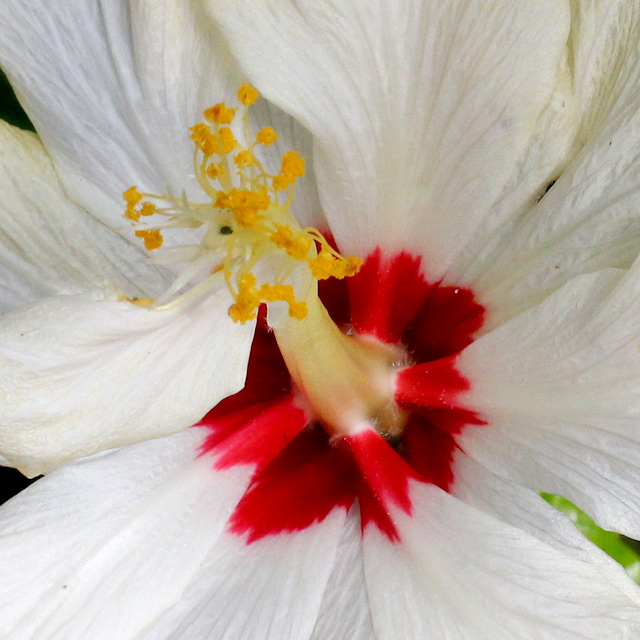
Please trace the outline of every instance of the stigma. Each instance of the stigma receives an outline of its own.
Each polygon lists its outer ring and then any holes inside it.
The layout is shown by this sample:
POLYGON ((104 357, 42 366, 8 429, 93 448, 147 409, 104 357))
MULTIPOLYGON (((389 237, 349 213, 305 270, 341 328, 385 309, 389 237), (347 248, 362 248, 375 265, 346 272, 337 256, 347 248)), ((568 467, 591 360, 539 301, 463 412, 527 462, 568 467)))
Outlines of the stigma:
POLYGON ((142 193, 134 186, 122 193, 126 204, 125 216, 135 228, 135 234, 153 256, 152 261, 161 264, 184 263, 181 273, 170 288, 155 304, 155 308, 166 308, 205 293, 223 280, 234 299, 227 312, 233 320, 242 324, 255 319, 261 304, 279 303, 285 305, 290 318, 301 320, 308 315, 308 294, 318 280, 348 277, 358 272, 363 261, 353 256, 342 257, 316 228, 301 228, 290 210, 294 197, 296 181, 305 175, 305 160, 293 149, 281 155, 279 173, 271 174, 265 170, 256 152, 261 147, 270 147, 279 137, 272 127, 265 127, 252 135, 249 120, 249 111, 260 95, 253 87, 243 83, 237 95, 239 106, 234 109, 221 102, 203 111, 204 121, 190 127, 190 137, 194 144, 193 168, 205 201, 198 203, 190 202, 184 194, 180 197, 142 193), (201 229, 202 233, 198 244, 163 249, 164 236, 175 228, 201 229))

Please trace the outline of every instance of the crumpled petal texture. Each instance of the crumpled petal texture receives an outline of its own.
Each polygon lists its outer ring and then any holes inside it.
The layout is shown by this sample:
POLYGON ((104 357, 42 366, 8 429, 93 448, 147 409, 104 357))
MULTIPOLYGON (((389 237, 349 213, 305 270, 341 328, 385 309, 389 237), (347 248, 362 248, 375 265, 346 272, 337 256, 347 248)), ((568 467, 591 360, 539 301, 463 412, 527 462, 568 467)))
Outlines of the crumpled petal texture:
POLYGON ((535 129, 536 120, 553 91, 569 25, 569 14, 566 3, 548 1, 522 6, 500 0, 443 3, 419 0, 385 2, 358 0, 349 3, 282 0, 261 2, 208 0, 211 13, 224 32, 248 76, 269 99, 297 117, 315 135, 315 163, 321 198, 331 229, 340 246, 349 252, 365 254, 378 245, 390 250, 407 249, 423 255, 429 278, 440 280, 489 213, 490 208, 507 185, 535 129))
POLYGON ((51 295, 80 293, 84 291, 103 288, 106 282, 116 282, 131 295, 154 296, 168 286, 168 280, 157 268, 144 262, 143 254, 110 229, 69 201, 56 175, 48 155, 35 135, 0 122, 0 247, 0 310, 4 312, 51 295))
POLYGON ((557 522, 554 537, 544 531, 550 520, 564 519, 538 497, 511 489, 472 462, 462 460, 456 498, 429 484, 412 485, 413 514, 392 513, 403 537, 394 544, 373 526, 361 534, 358 509, 336 509, 325 520, 301 531, 269 536, 251 545, 227 530, 230 515, 250 483, 251 467, 215 468, 215 454, 198 455, 208 430, 196 429, 77 461, 52 472, 5 506, 0 524, 0 570, 13 578, 0 581, 0 631, 7 636, 33 639, 157 640, 185 638, 216 640, 396 640, 501 638, 527 640, 534 628, 557 640, 633 638, 640 628, 639 593, 618 565, 578 535, 568 522, 557 522), (477 481, 501 490, 510 506, 475 487, 477 481), (26 548, 42 550, 34 557, 24 553, 26 548))
POLYGON ((469 346, 459 359, 461 370, 476 382, 465 400, 486 416, 492 427, 485 432, 473 431, 463 434, 462 445, 465 451, 499 473, 531 487, 566 497, 588 512, 602 527, 640 538, 638 490, 640 455, 637 424, 640 407, 639 345, 640 331, 637 322, 640 312, 640 261, 629 270, 603 270, 574 279, 538 305, 519 315, 469 346))
MULTIPOLYGON (((202 110, 221 100, 233 105, 243 76, 220 36, 197 3, 185 0, 148 3, 143 0, 75 0, 53 5, 42 0, 26 2, 10 0, 0 5, 0 60, 52 158, 70 198, 104 222, 132 239, 131 225, 122 222, 123 204, 120 193, 134 184, 149 193, 186 194, 197 202, 205 199, 193 173, 193 145, 187 128, 202 120, 202 110)), ((259 108, 260 126, 272 126, 282 132, 283 145, 294 144, 310 155, 310 136, 300 125, 277 108, 259 108)), ((303 186, 296 204, 304 217, 320 218, 313 178, 303 186)), ((167 245, 193 241, 194 235, 186 230, 176 230, 166 238, 167 245)), ((279 144, 263 154, 270 158, 280 149, 279 144)))
POLYGON ((129 443, 169 434, 191 426, 221 399, 241 388, 243 384, 253 328, 251 323, 244 326, 233 323, 226 314, 231 298, 225 290, 199 301, 167 311, 146 309, 127 302, 94 300, 86 296, 61 296, 25 307, 0 317, 0 371, 0 401, 4 409, 0 421, 0 449, 5 457, 27 475, 37 475, 72 459, 129 443))
MULTIPOLYGON (((3 4, 0 8, 0 57, 44 140, 67 192, 63 190, 51 161, 34 135, 2 125, 0 232, 0 308, 7 310, 36 302, 0 320, 0 393, 7 403, 0 424, 0 446, 6 458, 32 476, 80 455, 174 432, 193 424, 222 398, 242 386, 252 327, 237 327, 225 316, 231 297, 219 292, 201 306, 187 305, 184 313, 147 311, 112 301, 100 301, 103 295, 158 298, 176 276, 145 261, 141 239, 125 240, 133 235, 132 225, 122 217, 124 207, 121 192, 133 184, 159 193, 184 190, 201 202, 205 198, 193 176, 193 145, 187 127, 202 119, 201 110, 222 99, 233 103, 242 78, 220 38, 210 35, 215 28, 187 3, 93 2, 66 3, 41 9, 38 2, 3 4), (59 294, 74 295, 89 291, 89 297, 45 298, 59 294), (67 194, 87 209, 71 203, 67 194)), ((311 156, 311 136, 289 116, 262 100, 251 113, 254 127, 273 126, 281 134, 275 146, 261 149, 261 160, 277 174, 281 153, 292 146, 311 156)), ((297 191, 293 206, 303 222, 317 226, 323 220, 313 177, 297 191)), ((191 230, 165 234, 166 245, 195 241, 191 230)))
POLYGON ((18 578, 18 582, 5 580, 0 584, 0 630, 7 636, 41 640, 63 637, 68 640, 184 637, 195 638, 278 640, 308 637, 315 624, 324 589, 336 560, 336 551, 345 519, 345 512, 336 512, 322 525, 290 536, 272 537, 256 547, 248 547, 241 539, 224 532, 224 524, 249 483, 250 469, 242 468, 214 472, 212 455, 197 456, 207 430, 194 429, 175 435, 73 463, 48 475, 5 507, 0 528, 0 567, 18 578), (36 559, 27 558, 21 551, 24 544, 44 550, 36 559), (252 616, 237 615, 249 606, 252 616), (99 494, 86 489, 102 487, 99 494), (181 550, 180 558, 173 552, 176 546, 181 550), (60 561, 71 553, 73 560, 60 561))

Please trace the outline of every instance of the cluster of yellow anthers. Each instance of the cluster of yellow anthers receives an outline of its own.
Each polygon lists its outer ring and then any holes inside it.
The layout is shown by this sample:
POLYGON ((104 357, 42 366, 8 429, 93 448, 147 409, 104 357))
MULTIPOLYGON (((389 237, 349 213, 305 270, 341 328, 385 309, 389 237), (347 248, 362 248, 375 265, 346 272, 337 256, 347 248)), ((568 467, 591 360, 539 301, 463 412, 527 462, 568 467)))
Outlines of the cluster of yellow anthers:
POLYGON ((306 303, 296 300, 293 285, 283 283, 291 274, 297 262, 305 263, 316 280, 347 277, 359 272, 362 261, 352 256, 345 258, 335 251, 320 232, 312 228, 301 229, 289 210, 294 194, 294 182, 305 174, 305 160, 294 150, 282 154, 279 172, 274 175, 266 172, 254 151, 260 145, 268 147, 279 138, 271 127, 262 128, 253 138, 250 134, 249 108, 260 96, 255 89, 244 83, 238 93, 238 100, 243 107, 242 123, 235 121, 237 110, 220 103, 204 110, 205 121, 190 128, 191 138, 195 144, 194 169, 200 185, 211 201, 203 204, 191 203, 182 198, 141 193, 134 186, 122 193, 126 203, 125 215, 137 228, 135 233, 151 252, 163 245, 162 230, 173 227, 196 228, 206 224, 206 231, 198 247, 194 248, 188 259, 207 263, 208 277, 213 278, 222 273, 235 301, 228 313, 234 320, 242 323, 255 318, 260 304, 277 301, 287 302, 290 316, 301 319, 307 315, 306 303), (258 285, 253 270, 257 263, 269 257, 284 257, 274 277, 274 282, 258 285), (146 224, 144 219, 154 215, 161 218, 160 223, 146 224), (241 144, 239 136, 248 142, 248 146, 241 144))

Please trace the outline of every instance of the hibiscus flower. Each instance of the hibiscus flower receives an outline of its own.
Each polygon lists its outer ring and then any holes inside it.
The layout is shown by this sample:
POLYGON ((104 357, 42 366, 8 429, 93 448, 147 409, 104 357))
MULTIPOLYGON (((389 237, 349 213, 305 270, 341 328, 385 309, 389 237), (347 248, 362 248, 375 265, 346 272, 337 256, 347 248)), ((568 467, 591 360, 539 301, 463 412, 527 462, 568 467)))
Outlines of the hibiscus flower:
POLYGON ((543 501, 539 490, 566 496, 610 530, 640 538, 640 384, 639 83, 640 4, 628 0, 518 3, 505 0, 207 1, 6 0, 0 7, 0 59, 41 137, 0 125, 0 277, 1 453, 5 463, 41 479, 0 509, 0 631, 10 638, 321 640, 631 638, 640 633, 640 591, 617 564, 580 536, 570 520, 543 501))

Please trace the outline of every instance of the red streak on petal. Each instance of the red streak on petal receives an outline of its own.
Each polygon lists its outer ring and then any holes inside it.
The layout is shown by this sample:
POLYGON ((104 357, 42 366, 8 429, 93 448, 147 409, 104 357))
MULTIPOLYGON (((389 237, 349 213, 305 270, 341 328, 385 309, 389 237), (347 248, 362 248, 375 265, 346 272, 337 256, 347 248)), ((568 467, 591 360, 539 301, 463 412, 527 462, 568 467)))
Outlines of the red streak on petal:
POLYGON ((468 425, 484 425, 482 418, 460 404, 458 395, 471 386, 455 367, 456 354, 471 342, 484 320, 484 309, 469 290, 427 282, 421 273, 421 260, 404 253, 386 257, 377 249, 365 262, 360 273, 346 281, 320 282, 320 294, 334 321, 340 326, 351 323, 356 333, 374 336, 387 343, 403 345, 415 363, 398 373, 396 401, 411 414, 396 449, 373 430, 335 442, 330 440, 323 428, 296 403, 291 380, 276 343, 261 312, 249 364, 245 389, 218 404, 200 423, 211 429, 202 451, 213 453, 217 469, 250 464, 254 469, 249 488, 231 517, 229 529, 250 543, 268 535, 297 531, 322 521, 336 508, 349 509, 357 497, 361 506, 362 529, 373 525, 391 540, 399 540, 392 513, 395 508, 410 514, 409 479, 433 483, 446 490, 454 482, 452 463, 457 435, 468 425))
POLYGON ((230 521, 230 530, 239 535, 247 535, 247 544, 269 535, 302 530, 318 522, 322 522, 335 507, 348 510, 356 496, 358 480, 357 471, 348 452, 329 443, 328 437, 321 427, 313 425, 302 431, 268 466, 255 477, 247 492, 238 505, 230 521))
POLYGON ((359 273, 348 281, 351 305, 351 319, 356 333, 371 335, 386 343, 395 344, 399 342, 421 306, 430 288, 420 273, 421 260, 403 252, 391 258, 383 257, 379 249, 367 258, 359 273))
POLYGON ((452 467, 453 455, 457 447, 455 439, 448 431, 440 429, 434 422, 419 414, 411 414, 401 438, 401 446, 402 454, 407 463, 417 472, 423 481, 432 483, 447 491, 454 480, 452 467))
POLYGON ((261 308, 249 360, 245 387, 239 392, 223 400, 207 414, 207 419, 211 420, 220 416, 224 416, 237 409, 246 407, 251 404, 265 402, 271 402, 291 392, 291 379, 273 334, 269 329, 265 319, 266 313, 265 309, 261 308))
POLYGON ((351 324, 349 298, 349 293, 346 281, 333 278, 318 281, 318 288, 319 296, 328 312, 331 317, 338 327, 343 327, 351 324))
POLYGON ((413 356, 419 362, 435 360, 460 352, 471 342, 475 333, 482 327, 485 317, 485 308, 476 302, 472 292, 467 289, 449 286, 436 285, 432 286, 413 322, 410 339, 413 356))
POLYGON ((344 439, 344 446, 348 448, 358 468, 360 481, 358 493, 361 513, 361 525, 363 532, 368 525, 373 524, 392 541, 400 540, 391 512, 391 507, 397 507, 411 515, 411 502, 409 496, 409 479, 419 477, 379 434, 373 431, 367 431, 344 439))
POLYGON ((462 432, 463 428, 468 425, 482 426, 487 424, 476 412, 466 409, 459 408, 445 409, 437 409, 418 407, 414 407, 413 414, 422 416, 441 431, 455 436, 462 432))
POLYGON ((247 408, 238 410, 226 416, 213 420, 209 418, 203 423, 210 427, 211 431, 202 448, 204 452, 215 449, 218 455, 215 466, 220 469, 245 464, 255 465, 254 477, 276 457, 305 427, 309 421, 309 417, 304 410, 296 405, 292 394, 273 404, 253 405, 247 408))
POLYGON ((454 368, 455 356, 408 367, 399 371, 396 377, 396 400, 401 407, 408 408, 412 405, 433 408, 455 408, 457 397, 461 392, 470 388, 469 382, 454 368))

